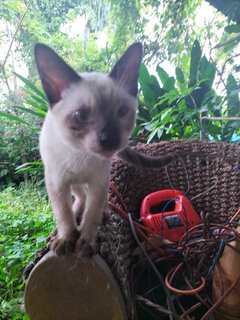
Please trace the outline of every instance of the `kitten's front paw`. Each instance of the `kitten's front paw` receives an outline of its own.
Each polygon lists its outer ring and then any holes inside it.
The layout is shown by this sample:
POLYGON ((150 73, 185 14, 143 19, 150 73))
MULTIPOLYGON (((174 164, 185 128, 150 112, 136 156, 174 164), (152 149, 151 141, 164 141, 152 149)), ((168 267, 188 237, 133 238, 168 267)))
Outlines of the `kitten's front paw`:
POLYGON ((58 255, 65 255, 73 252, 75 248, 77 241, 79 237, 79 231, 77 230, 73 230, 70 235, 66 238, 61 238, 57 236, 56 236, 51 245, 51 249, 58 255))
POLYGON ((75 251, 79 258, 83 258, 84 257, 89 258, 93 256, 95 252, 94 250, 95 248, 95 241, 88 237, 84 237, 83 234, 82 235, 80 231, 80 236, 77 242, 76 246, 75 251))
POLYGON ((81 257, 90 258, 94 255, 94 245, 87 243, 86 240, 82 239, 81 238, 78 242, 77 247, 77 253, 78 257, 83 258, 81 257))

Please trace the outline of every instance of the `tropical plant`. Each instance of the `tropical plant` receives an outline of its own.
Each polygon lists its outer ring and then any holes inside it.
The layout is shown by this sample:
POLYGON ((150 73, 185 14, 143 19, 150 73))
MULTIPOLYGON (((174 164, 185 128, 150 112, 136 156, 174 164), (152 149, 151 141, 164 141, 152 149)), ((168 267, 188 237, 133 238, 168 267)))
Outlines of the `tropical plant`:
POLYGON ((2 142, 0 146, 0 151, 2 155, 0 165, 1 184, 4 185, 7 183, 19 183, 22 179, 26 180, 30 177, 42 177, 42 162, 41 164, 38 148, 38 137, 40 129, 40 126, 47 112, 47 101, 43 91, 30 81, 18 74, 15 75, 24 83, 24 87, 22 89, 22 103, 13 106, 8 112, 4 111, 0 111, 0 116, 2 119, 2 129, 3 133, 2 138, 2 142))
MULTIPOLYGON (((160 139, 166 140, 173 139, 182 139, 199 138, 201 130, 201 118, 205 116, 221 117, 233 114, 236 116, 239 112, 238 84, 233 76, 229 76, 228 81, 226 98, 219 96, 213 88, 216 71, 216 66, 214 62, 210 62, 202 52, 199 42, 196 40, 192 46, 190 63, 189 78, 179 66, 175 70, 175 77, 171 76, 162 68, 158 65, 156 68, 156 76, 150 75, 145 65, 142 65, 140 72, 140 88, 141 90, 139 111, 137 121, 137 126, 134 132, 134 136, 140 134, 149 141, 160 139)), ((208 123, 205 129, 208 133, 211 139, 230 141, 237 129, 233 125, 228 123, 223 125, 220 123, 217 122, 213 123, 208 123)))

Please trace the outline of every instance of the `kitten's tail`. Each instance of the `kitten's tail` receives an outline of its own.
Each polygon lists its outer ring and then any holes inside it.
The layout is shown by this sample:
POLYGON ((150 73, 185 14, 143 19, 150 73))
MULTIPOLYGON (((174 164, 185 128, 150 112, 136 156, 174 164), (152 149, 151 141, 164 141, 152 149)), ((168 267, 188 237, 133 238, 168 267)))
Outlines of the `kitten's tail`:
POLYGON ((126 147, 126 148, 119 152, 118 155, 121 159, 131 165, 144 168, 157 168, 165 166, 172 162, 173 160, 177 159, 177 155, 174 153, 168 153, 168 154, 157 157, 153 157, 145 155, 142 154, 129 147, 126 147))

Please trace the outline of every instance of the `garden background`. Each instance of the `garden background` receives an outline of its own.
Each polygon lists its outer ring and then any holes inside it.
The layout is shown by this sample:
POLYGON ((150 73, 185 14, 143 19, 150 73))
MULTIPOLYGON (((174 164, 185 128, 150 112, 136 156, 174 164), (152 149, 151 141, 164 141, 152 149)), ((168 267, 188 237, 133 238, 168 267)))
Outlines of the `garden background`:
POLYGON ((43 246, 50 231, 55 227, 43 182, 43 169, 38 149, 38 137, 40 128, 47 111, 47 102, 39 80, 33 58, 33 45, 40 41, 52 47, 73 67, 80 72, 87 71, 109 71, 124 50, 134 41, 141 41, 144 45, 144 61, 142 65, 139 80, 139 107, 136 126, 132 134, 131 140, 148 142, 163 140, 192 139, 205 139, 236 143, 240 142, 240 102, 239 98, 240 44, 240 2, 236 0, 161 0, 48 0, 20 1, 2 0, 0 4, 0 247, 0 319, 28 319, 24 312, 23 303, 24 282, 22 276, 23 269, 33 258, 37 250, 43 246), (205 117, 215 117, 215 120, 207 121, 205 117), (233 121, 218 119, 228 117, 233 121))

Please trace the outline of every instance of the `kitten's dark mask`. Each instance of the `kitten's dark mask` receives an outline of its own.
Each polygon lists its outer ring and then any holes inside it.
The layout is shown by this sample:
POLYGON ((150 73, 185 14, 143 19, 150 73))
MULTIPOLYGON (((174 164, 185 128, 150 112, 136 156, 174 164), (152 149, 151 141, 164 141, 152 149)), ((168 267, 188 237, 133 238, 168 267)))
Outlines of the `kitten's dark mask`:
POLYGON ((131 46, 128 49, 118 61, 109 74, 97 73, 86 73, 79 75, 67 64, 51 49, 45 45, 39 44, 35 46, 35 54, 36 62, 43 87, 50 104, 50 116, 61 137, 74 148, 84 147, 90 151, 109 157, 116 151, 126 146, 128 142, 128 138, 135 123, 135 116, 137 107, 137 103, 136 99, 138 74, 142 56, 142 47, 140 43, 136 43, 131 46))

